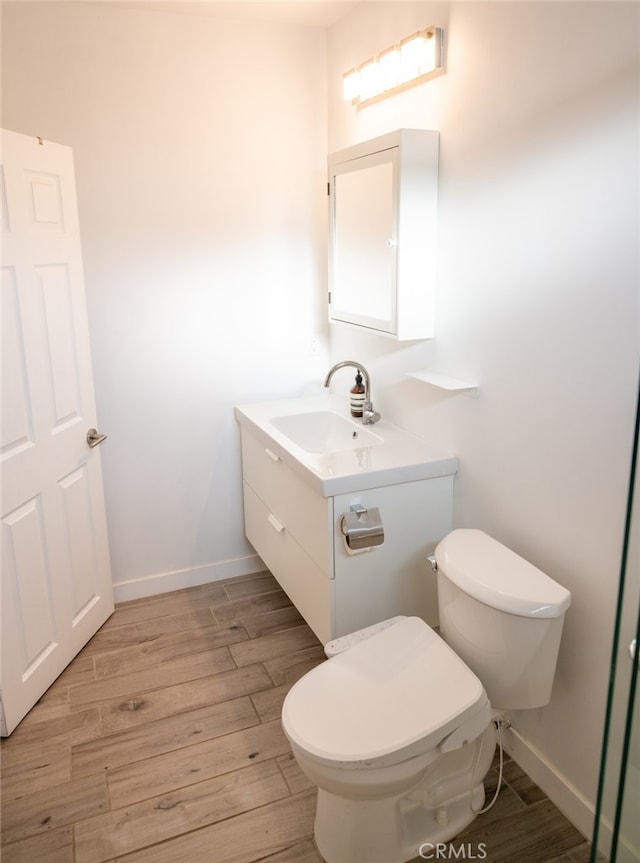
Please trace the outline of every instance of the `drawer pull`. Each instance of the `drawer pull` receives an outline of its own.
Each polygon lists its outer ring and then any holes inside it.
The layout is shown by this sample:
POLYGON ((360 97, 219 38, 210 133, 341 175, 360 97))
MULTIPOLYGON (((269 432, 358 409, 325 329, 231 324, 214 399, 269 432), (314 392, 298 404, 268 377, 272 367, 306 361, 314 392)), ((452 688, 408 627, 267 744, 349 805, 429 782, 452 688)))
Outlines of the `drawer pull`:
POLYGON ((273 514, 269 513, 268 520, 272 527, 279 533, 284 532, 285 528, 283 524, 277 520, 273 514))
POLYGON ((265 452, 268 456, 270 458, 274 461, 277 462, 281 461, 281 459, 278 455, 273 452, 268 448, 265 448, 265 452))

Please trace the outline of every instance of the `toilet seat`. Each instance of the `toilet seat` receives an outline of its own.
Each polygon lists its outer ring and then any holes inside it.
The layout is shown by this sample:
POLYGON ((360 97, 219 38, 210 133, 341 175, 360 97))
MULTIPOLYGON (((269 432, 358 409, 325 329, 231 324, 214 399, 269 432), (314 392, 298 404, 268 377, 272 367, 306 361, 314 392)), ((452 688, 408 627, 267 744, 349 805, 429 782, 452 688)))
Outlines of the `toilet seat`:
POLYGON ((400 762, 434 748, 447 736, 478 714, 488 715, 488 699, 480 681, 442 639, 418 617, 407 617, 311 670, 291 688, 285 700, 282 713, 283 727, 290 740, 316 761, 345 768, 379 767, 400 762))

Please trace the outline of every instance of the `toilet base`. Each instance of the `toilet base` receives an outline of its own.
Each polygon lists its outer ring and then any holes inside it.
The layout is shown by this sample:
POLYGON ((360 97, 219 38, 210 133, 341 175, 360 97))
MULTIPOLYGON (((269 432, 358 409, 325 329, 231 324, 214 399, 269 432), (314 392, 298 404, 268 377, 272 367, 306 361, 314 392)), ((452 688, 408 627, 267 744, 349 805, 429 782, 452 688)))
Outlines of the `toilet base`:
MULTIPOLYGON (((435 846, 453 838, 477 816, 470 806, 469 795, 467 791, 457 800, 453 800, 435 810, 420 806, 403 813, 401 804, 390 812, 389 801, 349 801, 319 791, 315 835, 317 848, 326 863, 405 863, 419 856, 422 847, 424 859, 430 859, 435 846), (438 817, 448 819, 444 827, 438 823, 438 817), (366 829, 359 829, 359 821, 366 823, 366 829)), ((473 791, 472 804, 474 809, 481 809, 484 799, 484 789, 481 782, 473 791)))
POLYGON ((411 791, 378 799, 349 799, 319 789, 315 825, 315 840, 319 853, 327 863, 403 863, 420 857, 421 848, 425 859, 431 859, 434 846, 452 839, 474 820, 485 799, 483 780, 491 763, 495 742, 492 726, 479 739, 457 751, 444 755, 411 791))

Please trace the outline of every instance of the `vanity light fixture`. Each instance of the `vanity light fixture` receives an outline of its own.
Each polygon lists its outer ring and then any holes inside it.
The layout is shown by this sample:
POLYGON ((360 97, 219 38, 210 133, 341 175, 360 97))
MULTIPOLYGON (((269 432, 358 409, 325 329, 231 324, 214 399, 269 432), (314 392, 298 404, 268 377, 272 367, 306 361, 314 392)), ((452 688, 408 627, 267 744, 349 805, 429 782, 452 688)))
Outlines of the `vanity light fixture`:
POLYGON ((413 34, 343 74, 343 99, 359 106, 379 96, 385 96, 411 85, 421 82, 444 70, 444 50, 443 29, 433 26, 413 34))

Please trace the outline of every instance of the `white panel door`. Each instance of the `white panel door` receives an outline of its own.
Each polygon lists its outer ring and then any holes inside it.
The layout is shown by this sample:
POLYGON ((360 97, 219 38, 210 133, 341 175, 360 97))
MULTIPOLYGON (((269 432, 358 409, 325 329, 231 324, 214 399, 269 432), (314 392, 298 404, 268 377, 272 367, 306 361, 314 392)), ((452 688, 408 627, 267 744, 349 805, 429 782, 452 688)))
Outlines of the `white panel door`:
POLYGON ((0 460, 2 475, 2 532, 1 655, 0 670, 2 735, 8 735, 114 609, 99 448, 88 446, 87 431, 97 425, 91 366, 72 149, 3 130, 0 186, 2 225, 2 416, 0 460))

